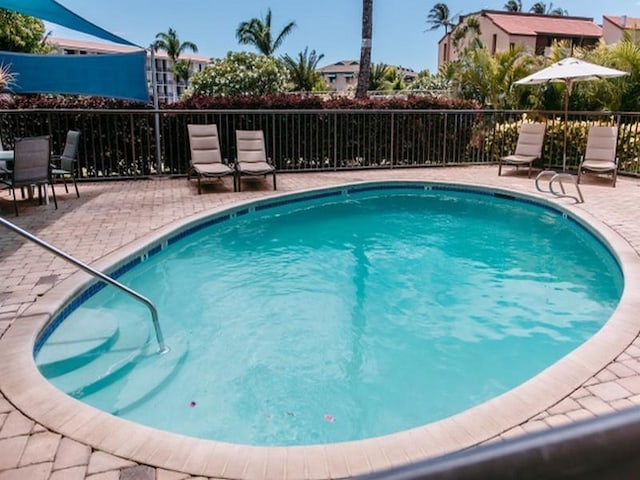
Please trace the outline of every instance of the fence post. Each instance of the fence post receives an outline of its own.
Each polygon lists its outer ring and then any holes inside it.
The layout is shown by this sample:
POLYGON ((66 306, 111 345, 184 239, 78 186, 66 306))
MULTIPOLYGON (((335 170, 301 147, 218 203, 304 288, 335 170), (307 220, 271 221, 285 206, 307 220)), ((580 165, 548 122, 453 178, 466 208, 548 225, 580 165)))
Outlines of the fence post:
POLYGON ((162 174, 161 143, 160 126, 159 107, 157 83, 157 75, 155 57, 155 49, 152 44, 150 47, 150 59, 151 65, 152 85, 153 95, 155 130, 156 158, 156 167, 158 176, 162 174))
POLYGON ((448 118, 448 114, 446 111, 444 114, 444 126, 442 138, 443 138, 443 145, 442 158, 443 166, 446 166, 447 160, 447 136, 448 118))
POLYGON ((132 158, 131 158, 133 169, 134 167, 134 176, 137 176, 137 172, 138 170, 136 165, 135 146, 134 129, 134 125, 133 114, 131 113, 129 114, 130 118, 130 136, 131 152, 132 158))
POLYGON ((337 131, 338 125, 337 116, 338 114, 334 112, 333 116, 334 118, 334 127, 333 132, 334 130, 333 147, 334 169, 335 172, 337 169, 337 157, 338 153, 337 140, 337 131))
POLYGON ((391 114, 391 130, 390 139, 391 143, 390 150, 390 169, 393 169, 394 160, 394 156, 395 134, 395 114, 393 111, 391 114))

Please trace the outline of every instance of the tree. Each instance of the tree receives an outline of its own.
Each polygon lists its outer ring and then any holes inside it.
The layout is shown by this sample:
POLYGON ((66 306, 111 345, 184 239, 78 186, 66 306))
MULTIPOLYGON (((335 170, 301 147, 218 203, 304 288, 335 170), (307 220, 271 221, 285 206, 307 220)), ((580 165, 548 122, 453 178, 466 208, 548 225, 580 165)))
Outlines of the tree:
POLYGON ((427 22, 430 26, 429 30, 435 30, 439 28, 444 27, 445 31, 445 35, 447 33, 452 24, 452 20, 450 17, 450 13, 449 9, 447 5, 443 3, 437 3, 430 11, 427 17, 427 22))
POLYGON ((548 7, 544 2, 537 2, 531 7, 529 11, 533 13, 544 15, 560 16, 564 16, 569 15, 567 11, 561 8, 553 8, 553 4, 550 2, 548 7))
POLYGON ((371 53, 372 31, 372 20, 373 0, 363 0, 362 23, 362 34, 361 53, 359 67, 358 81, 355 98, 366 98, 369 84, 371 65, 371 53))
POLYGON ((171 28, 169 28, 168 32, 161 32, 156 35, 156 40, 154 43, 154 48, 156 51, 161 50, 165 50, 173 65, 174 65, 179 58, 185 51, 190 50, 195 53, 197 53, 198 49, 197 45, 189 41, 181 42, 175 30, 171 28))
POLYGON ((171 63, 173 73, 176 79, 174 98, 177 98, 177 89, 179 80, 184 72, 184 67, 177 67, 183 70, 179 73, 176 69, 180 55, 189 49, 196 54, 199 48, 194 43, 189 41, 181 42, 176 31, 171 28, 166 32, 160 32, 156 35, 156 39, 153 45, 155 50, 155 51, 162 50, 166 51, 171 63))
POLYGON ((229 52, 224 59, 214 59, 201 71, 194 74, 191 79, 191 83, 184 96, 249 95, 266 95, 284 92, 289 78, 287 69, 281 62, 271 57, 249 52, 229 52))
POLYGON ((177 83, 182 80, 186 84, 187 84, 191 75, 191 60, 181 59, 174 64, 173 70, 175 77, 177 83))
POLYGON ((389 76, 390 68, 386 64, 380 63, 372 66, 370 74, 369 85, 368 89, 371 91, 381 91, 389 89, 389 76))
POLYGON ((486 106, 497 109, 506 109, 521 108, 523 101, 523 91, 512 88, 513 82, 529 74, 534 64, 534 58, 520 46, 516 46, 508 50, 499 52, 494 55, 490 54, 486 47, 472 49, 465 52, 458 61, 452 62, 447 73, 450 79, 456 96, 469 100, 475 100, 486 106))
POLYGON ((272 31, 272 14, 271 9, 268 9, 266 17, 263 19, 256 18, 240 23, 236 31, 237 40, 241 44, 251 45, 255 46, 260 53, 267 56, 272 56, 276 50, 280 47, 284 39, 296 28, 296 24, 292 21, 287 24, 273 40, 272 31))
POLYGON ((522 1, 520 0, 509 0, 505 3, 504 8, 505 10, 511 12, 521 12, 522 10, 522 1))
POLYGON ((482 48, 482 43, 479 38, 481 34, 480 23, 477 17, 472 15, 467 17, 462 24, 457 25, 452 34, 452 43, 455 49, 459 50, 471 48, 482 48))
POLYGON ((45 27, 43 22, 39 19, 7 10, 0 9, 0 50, 7 51, 25 53, 47 53, 50 49, 46 43, 45 27))
POLYGON ((297 59, 295 59, 286 54, 282 60, 289 73, 293 91, 311 91, 324 89, 324 81, 321 74, 317 70, 318 63, 324 58, 324 54, 317 55, 315 49, 308 53, 308 46, 304 51, 299 53, 297 59))

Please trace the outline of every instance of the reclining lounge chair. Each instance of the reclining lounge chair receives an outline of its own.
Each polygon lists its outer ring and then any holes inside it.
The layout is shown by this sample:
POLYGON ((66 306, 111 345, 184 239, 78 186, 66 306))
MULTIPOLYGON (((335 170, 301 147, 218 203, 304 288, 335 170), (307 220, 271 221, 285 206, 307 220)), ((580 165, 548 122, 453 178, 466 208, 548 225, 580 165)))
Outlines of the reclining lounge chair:
POLYGON ((198 194, 201 194, 201 180, 204 178, 220 178, 229 175, 233 175, 234 191, 236 191, 235 175, 234 169, 223 163, 220 150, 217 127, 215 124, 201 125, 189 124, 188 127, 191 156, 191 162, 188 174, 190 180, 192 172, 196 174, 198 183, 198 194))

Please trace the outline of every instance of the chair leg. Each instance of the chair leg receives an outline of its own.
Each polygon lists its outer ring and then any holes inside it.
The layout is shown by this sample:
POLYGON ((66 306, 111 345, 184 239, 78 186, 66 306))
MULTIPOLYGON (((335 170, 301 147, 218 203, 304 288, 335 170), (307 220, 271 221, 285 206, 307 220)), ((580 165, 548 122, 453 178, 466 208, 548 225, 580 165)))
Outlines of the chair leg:
POLYGON ((502 164, 501 160, 500 162, 499 160, 499 165, 498 176, 501 176, 502 164))
POLYGON ((529 165, 528 176, 529 180, 531 177, 532 165, 531 163, 529 165))
POLYGON ((66 176, 64 175, 63 175, 60 177, 62 178, 66 194, 67 192, 68 194, 68 188, 66 180, 66 176))
POLYGON ((613 171, 613 183, 612 187, 615 188, 616 184, 617 176, 617 169, 613 171))
POLYGON ((579 167, 577 179, 577 184, 580 184, 581 183, 581 179, 582 171, 579 167))
POLYGON ((56 211, 58 208, 57 201, 56 197, 55 190, 53 182, 50 183, 53 198, 56 211))
POLYGON ((199 173, 197 177, 197 182, 198 194, 201 194, 201 176, 199 173))
POLYGON ((273 185, 274 191, 277 190, 276 185, 276 173, 274 169, 273 176, 273 185))
MULTIPOLYGON (((16 195, 15 188, 16 187, 12 188, 13 196, 14 209, 16 217, 19 216, 18 211, 16 195)), ((21 188, 22 190, 22 187, 21 188)))
POLYGON ((241 176, 238 172, 237 176, 237 180, 238 192, 241 192, 241 176))
POLYGON ((78 198, 80 197, 78 188, 77 183, 75 177, 76 176, 73 176, 71 177, 74 185, 77 197, 78 198))

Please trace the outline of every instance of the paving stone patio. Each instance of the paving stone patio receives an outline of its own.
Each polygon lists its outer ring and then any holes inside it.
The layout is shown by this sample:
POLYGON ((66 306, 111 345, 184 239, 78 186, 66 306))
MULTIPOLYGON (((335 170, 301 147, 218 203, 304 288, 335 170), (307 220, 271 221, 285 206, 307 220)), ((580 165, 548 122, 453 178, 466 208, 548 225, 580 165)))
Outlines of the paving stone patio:
MULTIPOLYGON (((14 217, 12 204, 8 192, 0 192, 0 215, 87 263, 93 262, 143 236, 175 221, 217 207, 248 199, 272 195, 268 182, 247 182, 242 193, 233 193, 230 179, 207 185, 202 195, 197 195, 196 187, 185 179, 158 178, 149 180, 84 183, 80 185, 81 196, 78 200, 73 192, 66 194, 61 186, 57 188, 59 209, 20 202, 20 217, 14 217)), ((200 478, 135 463, 92 448, 48 430, 22 414, 0 393, 0 480, 26 479, 155 480, 178 480, 186 478, 200 478)), ((640 405, 640 339, 636 338, 611 364, 596 374, 568 397, 522 424, 502 433, 499 438, 508 438, 640 405)), ((56 284, 75 272, 75 268, 0 226, 0 337, 25 310, 56 284)), ((533 180, 519 173, 498 177, 495 166, 292 174, 279 174, 278 179, 279 193, 365 180, 408 179, 463 182, 508 188, 529 193, 535 193, 533 180)), ((583 188, 586 202, 578 208, 611 227, 639 253, 640 243, 640 180, 622 177, 615 190, 599 179, 588 179, 583 188)), ((565 199, 558 203, 572 203, 565 199)))

